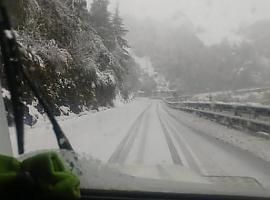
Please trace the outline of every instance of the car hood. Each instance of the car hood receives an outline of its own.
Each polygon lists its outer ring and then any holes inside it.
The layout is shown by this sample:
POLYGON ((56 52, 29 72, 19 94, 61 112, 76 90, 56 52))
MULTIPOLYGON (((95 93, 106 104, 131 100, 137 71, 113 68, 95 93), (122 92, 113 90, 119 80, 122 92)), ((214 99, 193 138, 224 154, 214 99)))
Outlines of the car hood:
MULTIPOLYGON (((261 185, 257 180, 249 177, 225 176, 205 176, 180 165, 152 165, 154 166, 137 165, 108 164, 96 159, 94 159, 86 155, 77 154, 73 152, 60 150, 59 154, 66 162, 68 167, 80 178, 81 185, 81 189, 103 190, 117 191, 158 192, 189 194, 209 194, 214 195, 264 197, 270 197, 270 193, 265 189, 261 185)), ((27 157, 34 154, 28 154, 23 157, 27 157)))

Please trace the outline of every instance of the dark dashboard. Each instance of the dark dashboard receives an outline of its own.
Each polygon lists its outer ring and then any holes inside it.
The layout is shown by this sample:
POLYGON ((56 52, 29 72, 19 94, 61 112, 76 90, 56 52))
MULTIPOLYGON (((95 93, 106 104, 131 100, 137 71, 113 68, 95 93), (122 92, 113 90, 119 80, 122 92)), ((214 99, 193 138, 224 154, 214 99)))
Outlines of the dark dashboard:
POLYGON ((82 189, 81 192, 81 199, 84 200, 106 199, 109 200, 177 200, 175 199, 184 200, 265 200, 270 198, 268 197, 258 197, 236 196, 217 195, 203 194, 184 194, 153 192, 142 192, 124 191, 92 190, 86 189, 82 189))

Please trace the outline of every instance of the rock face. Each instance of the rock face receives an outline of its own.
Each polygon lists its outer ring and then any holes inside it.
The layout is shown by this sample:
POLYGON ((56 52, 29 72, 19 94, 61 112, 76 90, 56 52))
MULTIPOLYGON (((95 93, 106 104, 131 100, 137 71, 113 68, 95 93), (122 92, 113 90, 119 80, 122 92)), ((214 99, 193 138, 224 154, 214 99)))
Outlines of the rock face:
MULTIPOLYGON (((100 37, 91 24, 91 18, 85 0, 19 0, 15 1, 6 1, 13 25, 16 31, 18 41, 22 48, 23 56, 23 61, 27 68, 29 73, 40 89, 44 96, 51 104, 52 109, 56 115, 61 115, 61 106, 65 106, 70 108, 71 112, 78 113, 84 110, 99 106, 105 106, 112 105, 112 101, 115 97, 116 91, 123 86, 123 82, 122 78, 126 72, 124 68, 120 63, 120 58, 106 47, 102 38, 100 37)), ((32 105, 35 100, 26 86, 23 90, 25 105, 32 105)), ((7 88, 5 82, 2 87, 7 88)), ((4 97, 7 104, 8 97, 4 97)), ((34 107, 40 109, 38 104, 34 107)), ((38 111, 42 112, 42 109, 38 111)))

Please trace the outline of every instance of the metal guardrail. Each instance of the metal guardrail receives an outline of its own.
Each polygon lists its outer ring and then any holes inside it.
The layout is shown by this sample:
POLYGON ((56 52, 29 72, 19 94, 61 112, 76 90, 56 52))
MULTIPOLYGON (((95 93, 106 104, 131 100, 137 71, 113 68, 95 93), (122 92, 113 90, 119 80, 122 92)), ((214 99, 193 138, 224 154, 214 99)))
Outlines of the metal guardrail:
POLYGON ((231 114, 232 115, 241 117, 244 116, 255 119, 262 117, 263 117, 267 119, 268 117, 270 122, 270 107, 262 106, 256 106, 240 104, 225 103, 205 102, 190 102, 186 101, 188 102, 170 102, 170 103, 179 105, 183 107, 190 108, 192 108, 200 110, 207 110, 215 112, 227 112, 231 114))
POLYGON ((214 104, 213 103, 191 102, 170 102, 166 101, 167 105, 175 109, 178 109, 186 112, 193 113, 197 114, 198 116, 205 117, 211 120, 216 122, 233 128, 245 130, 255 133, 259 134, 268 138, 270 137, 267 133, 270 133, 270 121, 268 122, 255 119, 245 118, 240 114, 247 113, 251 113, 254 115, 262 114, 269 117, 270 115, 270 108, 243 105, 229 104, 218 103, 214 104), (226 113, 221 112, 225 110, 230 112, 226 113), (237 115, 234 113, 238 113, 237 115))
POLYGON ((244 94, 250 92, 248 93, 253 92, 262 92, 269 91, 270 89, 270 87, 266 87, 262 88, 258 88, 244 89, 237 90, 227 91, 230 92, 233 94, 244 94))
POLYGON ((184 95, 175 97, 171 97, 167 98, 169 102, 170 101, 187 101, 193 98, 194 97, 202 95, 205 96, 215 98, 215 96, 217 96, 221 94, 239 95, 243 95, 244 94, 257 92, 258 93, 270 91, 270 87, 268 86, 269 87, 257 88, 244 89, 234 90, 216 91, 212 92, 202 93, 197 93, 186 95, 188 94, 184 95))

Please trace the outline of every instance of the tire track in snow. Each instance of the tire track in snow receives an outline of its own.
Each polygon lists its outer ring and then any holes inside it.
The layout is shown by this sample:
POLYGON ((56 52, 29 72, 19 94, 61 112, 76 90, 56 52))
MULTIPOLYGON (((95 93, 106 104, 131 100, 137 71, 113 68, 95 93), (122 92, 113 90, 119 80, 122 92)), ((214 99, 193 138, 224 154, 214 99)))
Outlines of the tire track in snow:
POLYGON ((182 140, 183 138, 180 139, 181 134, 180 133, 178 129, 176 129, 175 124, 172 124, 172 122, 170 118, 170 116, 167 116, 167 112, 166 114, 163 109, 162 116, 163 120, 166 125, 167 128, 174 142, 179 155, 180 155, 183 165, 188 168, 191 168, 192 164, 191 165, 192 160, 189 158, 192 158, 186 148, 186 144, 184 140, 182 140))
POLYGON ((200 173, 201 174, 207 175, 208 174, 204 168, 203 168, 201 163, 197 157, 194 153, 189 145, 186 141, 185 139, 177 129, 175 123, 179 123, 177 120, 170 115, 169 115, 164 107, 165 106, 162 106, 162 110, 166 113, 167 117, 168 115, 167 120, 168 126, 173 134, 174 137, 179 146, 182 150, 185 155, 186 158, 188 163, 189 163, 190 168, 200 173))
MULTIPOLYGON (((168 116, 172 119, 178 124, 182 126, 183 126, 188 129, 194 133, 200 135, 198 136, 202 136, 205 134, 203 133, 202 133, 198 130, 192 127, 183 121, 181 119, 181 121, 173 114, 169 111, 169 107, 165 106, 167 105, 162 104, 163 106, 164 111, 166 112, 168 116)), ((203 165, 199 158, 200 157, 197 157, 195 153, 194 153, 192 149, 189 145, 185 146, 187 147, 197 165, 201 171, 203 175, 209 175, 209 173, 203 165)), ((226 175, 227 175, 222 169, 214 164, 215 162, 212 161, 211 164, 212 167, 213 165, 215 166, 214 170, 211 166, 211 173, 213 174, 215 168, 215 175, 216 174, 221 174, 225 176, 226 175)), ((209 157, 210 159, 212 158, 210 157, 209 157)), ((199 156, 201 156, 200 154, 199 156)))
POLYGON ((147 106, 145 110, 138 116, 133 124, 129 130, 126 135, 118 145, 116 148, 116 149, 112 154, 108 161, 110 163, 117 163, 121 164, 124 163, 128 156, 132 147, 137 136, 146 112, 149 110, 152 104, 151 102, 151 104, 147 106))
POLYGON ((160 123, 161 126, 167 143, 171 156, 172 159, 174 164, 177 165, 183 165, 183 163, 178 153, 176 148, 170 135, 169 131, 166 126, 164 122, 161 118, 161 117, 158 107, 157 108, 157 113, 160 123))
POLYGON ((143 123, 142 129, 141 131, 143 135, 142 136, 139 145, 140 143, 139 147, 139 150, 137 154, 136 163, 142 164, 144 160, 146 144, 148 133, 149 121, 149 117, 150 113, 148 111, 146 118, 145 116, 145 121, 143 123))

